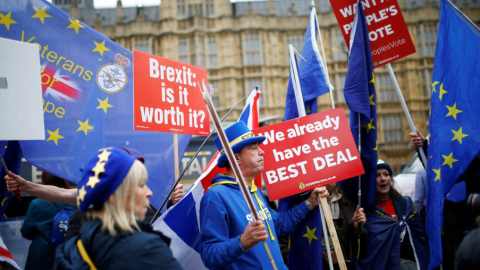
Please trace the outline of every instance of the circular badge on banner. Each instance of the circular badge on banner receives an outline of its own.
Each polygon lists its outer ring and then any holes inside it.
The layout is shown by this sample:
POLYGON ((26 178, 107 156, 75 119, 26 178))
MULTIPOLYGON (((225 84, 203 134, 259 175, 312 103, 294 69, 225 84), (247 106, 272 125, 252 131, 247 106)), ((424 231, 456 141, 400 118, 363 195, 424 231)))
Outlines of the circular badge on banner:
POLYGON ((114 63, 108 63, 104 65, 99 68, 96 74, 96 82, 100 90, 108 94, 115 94, 121 92, 126 86, 128 82, 128 77, 125 68, 130 64, 130 60, 124 56, 116 54, 114 63))

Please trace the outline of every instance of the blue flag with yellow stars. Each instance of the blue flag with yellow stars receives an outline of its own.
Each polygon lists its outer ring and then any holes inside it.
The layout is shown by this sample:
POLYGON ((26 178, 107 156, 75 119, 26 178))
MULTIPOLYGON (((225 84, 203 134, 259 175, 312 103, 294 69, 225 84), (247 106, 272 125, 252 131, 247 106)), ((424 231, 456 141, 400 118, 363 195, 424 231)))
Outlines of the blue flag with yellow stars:
MULTIPOLYGON (((2 157, 8 170, 16 174, 18 174, 20 170, 22 154, 18 141, 0 141, 0 154, 2 157)), ((0 217, 3 217, 8 204, 16 196, 7 190, 6 183, 4 179, 6 173, 2 165, 0 163, 0 217)))
MULTIPOLYGON (((317 40, 317 22, 315 14, 315 7, 312 8, 302 50, 302 59, 297 67, 300 85, 305 106, 306 115, 318 112, 318 96, 322 95, 330 91, 326 78, 326 67, 320 55, 317 40)), ((292 82, 292 76, 291 74, 288 84, 284 119, 285 121, 299 117, 297 105, 296 104, 294 90, 292 82)))
MULTIPOLYGON (((119 45, 46 1, 38 0, 1 0, 0 5, 0 37, 21 41, 38 45, 41 65, 41 78, 46 141, 24 141, 20 142, 25 158, 33 165, 72 182, 77 183, 81 175, 81 169, 92 155, 100 148, 113 146, 126 148, 132 155, 144 157, 149 176, 148 184, 154 194, 151 200, 152 205, 158 207, 173 184, 174 180, 173 134, 164 133, 133 131, 133 53, 119 45)), ((179 135, 179 155, 183 155, 191 136, 179 135)))
POLYGON ((480 119, 479 105, 480 101, 480 50, 480 30, 462 13, 449 1, 441 0, 440 19, 432 79, 431 106, 431 113, 429 125, 430 143, 428 147, 427 178, 428 182, 427 193, 427 223, 426 227, 430 246, 430 258, 429 269, 434 269, 442 263, 442 249, 440 231, 445 196, 468 167, 480 149, 480 127, 479 123, 480 119))
MULTIPOLYGON (((312 7, 311 15, 307 29, 302 51, 302 55, 306 60, 301 59, 298 67, 295 57, 295 62, 290 65, 297 65, 300 86, 305 107, 305 111, 307 115, 318 112, 317 97, 329 91, 325 77, 325 67, 318 52, 317 37, 317 23, 315 15, 315 7, 312 7)), ((297 230, 290 234, 288 244, 289 248, 288 257, 288 267, 293 270, 298 269, 322 269, 322 231, 320 215, 318 211, 312 211, 307 216, 304 221, 297 225, 297 230)), ((288 84, 285 109, 284 121, 290 120, 299 117, 293 82, 294 78, 293 73, 293 68, 291 68, 290 77, 288 84)), ((305 194, 299 195, 295 195, 279 200, 279 211, 283 212, 289 210, 296 204, 301 203, 310 196, 310 191, 305 194)))
MULTIPOLYGON (((377 134, 376 97, 374 83, 373 65, 372 60, 367 25, 361 1, 358 1, 358 5, 353 25, 354 30, 350 37, 350 52, 344 90, 345 99, 350 109, 350 124, 352 133, 360 152, 365 172, 361 177, 362 207, 369 208, 375 204, 376 184, 377 144, 377 134), (359 125, 361 133, 359 137, 359 125)), ((358 189, 358 176, 344 181, 339 182, 346 196, 353 201, 358 201, 357 197, 358 189)))

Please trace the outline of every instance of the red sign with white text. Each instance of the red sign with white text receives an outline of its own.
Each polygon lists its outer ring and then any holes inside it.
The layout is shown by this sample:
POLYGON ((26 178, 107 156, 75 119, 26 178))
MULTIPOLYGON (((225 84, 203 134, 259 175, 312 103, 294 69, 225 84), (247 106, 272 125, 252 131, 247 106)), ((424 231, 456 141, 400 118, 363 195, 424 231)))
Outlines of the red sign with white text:
POLYGON ((210 132, 209 119, 209 115, 198 84, 207 83, 207 72, 205 69, 153 55, 134 50, 133 54, 134 70, 134 130, 142 130, 207 136, 210 132))
POLYGON ((363 174, 364 170, 343 108, 337 108, 265 127, 253 130, 256 136, 261 135, 268 137, 260 147, 265 151, 263 175, 270 199, 275 200, 303 192, 335 182, 363 174))
MULTIPOLYGON (((415 53, 415 48, 412 41, 406 24, 397 1, 393 0, 364 0, 362 2, 369 32, 369 36, 371 47, 371 51, 374 68, 376 68, 394 61, 409 55, 415 53)), ((331 5, 338 22, 347 45, 350 46, 349 41, 355 14, 357 9, 357 0, 330 0, 331 5)))

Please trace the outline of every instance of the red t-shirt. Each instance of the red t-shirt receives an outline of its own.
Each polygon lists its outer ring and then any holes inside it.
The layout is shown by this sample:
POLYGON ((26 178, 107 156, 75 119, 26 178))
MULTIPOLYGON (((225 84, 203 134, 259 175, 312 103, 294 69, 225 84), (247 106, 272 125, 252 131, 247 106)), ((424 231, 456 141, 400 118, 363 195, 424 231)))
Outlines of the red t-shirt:
POLYGON ((394 207, 393 202, 391 198, 390 198, 386 201, 377 201, 377 206, 382 209, 388 214, 394 218, 397 219, 396 213, 394 207))

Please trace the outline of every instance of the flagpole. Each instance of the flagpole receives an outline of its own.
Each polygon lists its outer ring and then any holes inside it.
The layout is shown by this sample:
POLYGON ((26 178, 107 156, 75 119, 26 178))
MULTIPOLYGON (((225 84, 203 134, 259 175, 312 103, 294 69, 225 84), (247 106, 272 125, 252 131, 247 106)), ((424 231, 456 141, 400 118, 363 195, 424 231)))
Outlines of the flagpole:
MULTIPOLYGON (((0 154, 0 160, 1 162, 6 175, 8 176, 8 173, 9 171, 5 162, 3 159, 3 158, 0 154)), ((22 198, 18 189, 18 187, 14 192, 16 196, 17 199, 20 200, 22 199, 20 198, 22 198)))
MULTIPOLYGON (((209 139, 216 131, 216 129, 214 129, 207 137, 200 146, 197 151, 192 157, 189 162, 185 167, 181 174, 177 177, 173 187, 172 187, 162 203, 151 220, 150 223, 151 225, 157 219, 160 214, 161 209, 163 208, 169 199, 175 188, 177 186, 181 179, 189 168, 202 149, 203 147, 209 139)), ((252 90, 248 93, 233 106, 225 115, 221 120, 222 123, 226 117, 247 97, 255 90, 252 90)))
MULTIPOLYGON (((413 133, 417 133, 407 106, 404 99, 403 95, 401 91, 390 63, 386 65, 389 72, 391 78, 394 84, 397 95, 400 100, 401 104, 410 127, 413 133)), ((425 169, 427 166, 427 161, 425 153, 423 148, 419 147, 418 149, 420 153, 421 157, 425 162, 425 169)))
POLYGON ((323 43, 320 30, 318 18, 316 12, 314 1, 312 0, 312 10, 314 10, 315 17, 317 24, 317 29, 319 34, 319 38, 322 51, 322 54, 324 62, 325 70, 326 74, 327 86, 329 89, 330 96, 331 98, 332 108, 334 109, 335 107, 331 85, 329 77, 328 69, 324 50, 323 43))
MULTIPOLYGON (((358 149, 359 155, 361 158, 361 116, 359 112, 358 114, 358 149)), ((359 175, 358 186, 358 204, 359 210, 361 207, 361 199, 362 195, 361 188, 361 175, 359 175)))
POLYGON ((299 115, 299 117, 305 116, 306 115, 301 89, 298 73, 298 70, 297 70, 294 52, 295 51, 294 47, 290 44, 289 45, 289 51, 290 57, 291 67, 293 70, 293 75, 292 82, 294 90, 295 98, 299 115))
MULTIPOLYGON (((327 250, 327 254, 330 267, 330 270, 334 270, 330 250, 330 244, 329 246, 327 227, 330 232, 330 235, 332 240, 339 264, 341 270, 347 270, 345 263, 343 255, 332 219, 331 211, 328 204, 327 200, 319 195, 318 199, 320 203, 319 209, 322 222, 322 227, 323 233, 327 240, 325 241, 327 250), (327 219, 327 226, 325 226, 327 216, 331 219, 327 219)), ((306 116, 305 107, 300 86, 298 72, 296 68, 296 64, 294 52, 295 50, 293 46, 289 43, 290 58, 293 71, 292 83, 293 85, 299 117, 303 117, 306 116)))
MULTIPOLYGON (((243 195, 249 209, 252 215, 256 221, 262 220, 257 210, 252 198, 249 193, 246 182, 241 171, 239 166, 235 159, 233 151, 230 145, 225 132, 221 124, 221 122, 216 111, 208 93, 203 85, 204 89, 203 94, 203 98, 207 106, 207 108, 218 133, 218 137, 222 143, 225 153, 232 168, 239 187, 243 195)), ((266 241, 262 241, 264 245, 265 249, 273 268, 277 270, 277 267, 270 250, 268 245, 266 241)), ((265 218, 265 222, 268 222, 266 216, 265 218)))

